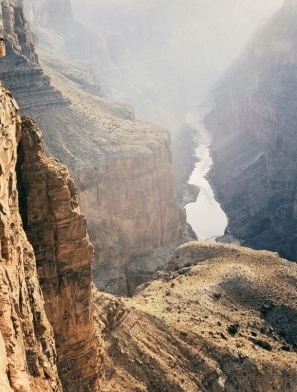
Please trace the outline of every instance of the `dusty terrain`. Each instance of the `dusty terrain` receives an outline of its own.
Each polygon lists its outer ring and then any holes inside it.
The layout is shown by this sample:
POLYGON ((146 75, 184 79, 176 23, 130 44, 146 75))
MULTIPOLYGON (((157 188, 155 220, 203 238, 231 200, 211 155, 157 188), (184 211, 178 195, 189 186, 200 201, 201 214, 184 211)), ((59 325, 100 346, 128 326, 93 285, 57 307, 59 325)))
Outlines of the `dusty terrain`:
MULTIPOLYGON (((168 264, 167 271, 128 301, 122 304, 113 300, 110 306, 104 305, 106 315, 105 330, 107 342, 107 371, 103 391, 239 391, 244 392, 297 391, 297 316, 297 298, 296 294, 297 266, 267 251, 256 251, 231 245, 192 242, 181 246, 168 264)), ((102 314, 102 302, 98 301, 96 305, 102 314)))

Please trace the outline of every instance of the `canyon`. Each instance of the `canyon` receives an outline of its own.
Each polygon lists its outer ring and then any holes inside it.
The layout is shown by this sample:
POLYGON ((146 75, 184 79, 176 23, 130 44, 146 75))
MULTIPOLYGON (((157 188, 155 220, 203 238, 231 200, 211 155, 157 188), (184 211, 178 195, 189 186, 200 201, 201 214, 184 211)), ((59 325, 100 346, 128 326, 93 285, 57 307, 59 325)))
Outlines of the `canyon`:
POLYGON ((222 81, 216 90, 215 106, 206 119, 206 128, 212 132, 214 140, 211 149, 214 162, 213 170, 208 174, 216 195, 228 217, 229 221, 227 232, 231 232, 241 243, 256 249, 266 249, 278 252, 281 256, 297 262, 296 201, 296 102, 295 98, 296 84, 295 76, 296 70, 296 33, 297 1, 288 0, 272 20, 257 32, 243 54, 222 81))
POLYGON ((65 166, 45 153, 41 132, 32 120, 26 117, 20 119, 16 102, 5 88, 1 87, 1 237, 1 350, 0 384, 3 392, 62 391, 136 391, 250 391, 295 391, 297 383, 296 362, 296 325, 297 303, 294 289, 297 278, 296 264, 280 258, 276 254, 230 245, 193 242, 180 246, 173 254, 163 271, 157 273, 152 282, 138 287, 133 298, 123 299, 99 292, 91 285, 91 265, 92 247, 88 239, 85 219, 79 210, 76 188, 65 166))
MULTIPOLYGON (((276 253, 217 243, 188 240, 185 209, 178 205, 175 194, 172 164, 171 136, 163 127, 136 120, 132 106, 106 100, 91 65, 39 51, 39 59, 34 46, 37 40, 23 14, 23 1, 3 0, 0 7, 3 22, 0 26, 4 39, 1 49, 0 72, 0 190, 0 392, 112 392, 229 392, 240 391, 295 392, 297 387, 297 299, 296 294, 297 264, 282 258, 276 253)), ((282 227, 286 212, 290 218, 281 238, 286 245, 279 250, 293 249, 294 225, 290 213, 295 211, 295 194, 293 190, 294 127, 280 118, 278 132, 272 126, 276 120, 270 106, 266 111, 254 102, 258 94, 250 96, 251 89, 244 90, 251 106, 247 106, 237 82, 242 76, 240 66, 237 77, 229 76, 236 87, 233 91, 225 81, 217 93, 216 105, 206 118, 205 125, 213 131, 214 143, 211 148, 215 165, 208 178, 227 208, 230 230, 236 232, 235 217, 241 230, 239 238, 244 242, 244 229, 267 229, 263 238, 270 238, 275 223, 282 227), (251 207, 252 221, 238 212, 246 199, 251 207), (223 117, 231 107, 234 113, 240 112, 243 120, 223 117), (237 188, 239 192, 228 205, 223 199, 237 188), (242 124, 252 124, 252 131, 240 131, 242 124), (235 184, 223 179, 227 169, 235 184), (222 148, 230 155, 227 163, 222 156, 222 148), (229 212, 228 206, 237 209, 238 216, 229 212), (279 200, 277 220, 272 217, 279 200), (258 117, 250 113, 251 108, 258 109, 258 117), (231 103, 225 98, 226 91, 230 91, 231 103), (243 199, 241 184, 247 185, 243 199), (233 152, 241 152, 235 159, 231 157, 233 152), (268 208, 261 211, 267 197, 268 208), (266 123, 259 127, 259 117, 266 123), (267 215, 273 224, 268 228, 267 215), (240 130, 234 134, 235 122, 240 130), (255 171, 258 182, 251 178, 255 171)), ((297 13, 297 0, 287 1, 270 29, 294 34, 294 23, 287 23, 297 13)), ((262 64, 262 51, 272 51, 265 69, 282 70, 283 63, 272 62, 276 49, 287 54, 287 41, 268 46, 265 38, 260 45, 256 35, 252 47, 262 64)), ((46 22, 50 3, 44 0, 30 1, 32 11, 46 22)), ((196 158, 186 158, 186 151, 192 151, 190 122, 180 150, 186 166, 196 158)), ((43 33, 53 42, 49 30, 53 23, 63 24, 63 14, 54 21, 49 19, 43 33)), ((66 13, 65 26, 75 24, 66 1, 60 1, 66 13)), ((71 49, 71 41, 63 41, 56 35, 56 39, 63 51, 71 49)), ((281 81, 273 86, 275 96, 289 86, 281 81)), ((261 85, 263 75, 257 72, 249 78, 261 85)), ((185 179, 187 170, 183 167, 179 173, 185 179)), ((294 63, 294 56, 284 64, 294 63)), ((255 66, 254 58, 248 70, 255 66)))

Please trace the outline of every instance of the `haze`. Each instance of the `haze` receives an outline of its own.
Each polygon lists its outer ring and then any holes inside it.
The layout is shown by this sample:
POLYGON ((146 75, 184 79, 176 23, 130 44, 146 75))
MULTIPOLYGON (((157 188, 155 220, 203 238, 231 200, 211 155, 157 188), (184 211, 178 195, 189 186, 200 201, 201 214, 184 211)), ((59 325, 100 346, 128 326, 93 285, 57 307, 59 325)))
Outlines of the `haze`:
POLYGON ((111 83, 115 97, 134 104, 137 113, 151 121, 150 115, 140 109, 141 103, 148 108, 155 104, 183 117, 192 103, 202 98, 212 87, 223 73, 240 54, 255 30, 283 5, 283 0, 207 0, 136 0, 71 0, 76 19, 92 27, 106 39, 110 58, 121 74, 116 78, 110 76, 102 80, 103 85, 111 83), (138 96, 141 89, 141 97, 138 96))

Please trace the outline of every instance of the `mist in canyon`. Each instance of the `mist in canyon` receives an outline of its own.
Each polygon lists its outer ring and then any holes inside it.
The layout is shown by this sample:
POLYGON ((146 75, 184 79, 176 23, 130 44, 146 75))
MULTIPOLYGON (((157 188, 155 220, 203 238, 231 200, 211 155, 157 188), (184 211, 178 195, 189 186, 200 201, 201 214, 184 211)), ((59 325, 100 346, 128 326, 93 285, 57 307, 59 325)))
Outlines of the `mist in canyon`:
POLYGON ((54 67, 65 73, 71 73, 71 81, 88 75, 88 89, 98 86, 98 93, 115 102, 132 105, 135 111, 136 118, 165 127, 171 134, 173 154, 173 164, 178 202, 186 207, 189 221, 199 239, 214 240, 223 235, 227 224, 227 217, 215 198, 211 187, 205 177, 213 165, 209 150, 212 140, 210 132, 205 138, 204 119, 208 112, 200 108, 213 107, 214 91, 229 69, 240 57, 256 32, 260 30, 282 6, 284 0, 238 2, 234 0, 189 1, 102 1, 80 0, 46 1, 26 0, 25 4, 28 17, 39 42, 40 58, 44 66, 52 67, 53 57, 68 62, 54 67), (75 65, 77 71, 69 70, 69 62, 75 65), (44 60, 42 52, 51 57, 44 60), (59 15, 54 12, 56 8, 60 10, 59 15), (196 120, 189 122, 189 117, 196 120))
POLYGON ((227 222, 227 217, 214 197, 211 187, 204 177, 210 169, 212 161, 209 155, 210 135, 205 138, 203 123, 207 111, 200 109, 206 106, 211 107, 211 92, 229 67, 240 55, 256 30, 263 26, 282 5, 283 0, 263 1, 239 1, 234 0, 194 1, 165 0, 159 1, 129 1, 125 0, 105 1, 88 1, 71 0, 75 18, 100 35, 105 43, 105 58, 97 69, 101 84, 110 99, 129 103, 134 106, 137 117, 164 126, 171 131, 173 141, 174 163, 178 199, 182 204, 186 205, 188 220, 199 239, 213 240, 223 235, 227 222), (184 149, 185 159, 180 156, 186 132, 190 130, 197 143, 192 150, 184 149), (188 157, 192 152, 196 157, 198 162, 193 173, 193 161, 188 157), (189 180, 189 184, 181 190, 181 184, 189 180), (189 123, 188 119, 194 117, 195 121, 189 123), (179 168, 184 165, 184 174, 179 168), (195 185, 199 188, 193 193, 195 185), (197 201, 194 200, 199 190, 197 201))
POLYGON ((238 57, 256 29, 265 23, 270 16, 281 7, 283 0, 264 0, 260 2, 253 0, 238 1, 234 0, 195 1, 165 0, 160 1, 148 0, 137 1, 123 0, 105 1, 71 0, 75 18, 100 34, 106 43, 108 61, 106 65, 102 64, 102 68, 112 68, 113 72, 106 69, 99 76, 110 97, 132 103, 135 107, 137 116, 153 121, 156 108, 162 111, 158 119, 166 124, 165 113, 176 118, 183 119, 192 103, 203 98, 234 60, 238 57))

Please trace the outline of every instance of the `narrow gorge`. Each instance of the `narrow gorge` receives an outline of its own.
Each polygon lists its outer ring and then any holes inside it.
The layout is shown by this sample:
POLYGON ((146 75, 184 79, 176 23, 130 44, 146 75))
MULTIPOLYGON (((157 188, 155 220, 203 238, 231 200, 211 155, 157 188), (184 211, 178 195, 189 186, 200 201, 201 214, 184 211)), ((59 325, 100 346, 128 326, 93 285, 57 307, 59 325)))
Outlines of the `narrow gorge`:
POLYGON ((258 249, 266 249, 274 251, 291 260, 297 261, 296 200, 296 98, 296 34, 297 0, 286 0, 282 9, 276 13, 272 20, 257 32, 241 57, 216 89, 215 106, 206 118, 206 128, 213 133, 214 142, 211 148, 214 164, 209 176, 210 181, 215 190, 216 197, 221 203, 229 219, 228 229, 245 245, 258 249))
POLYGON ((197 199, 185 205, 188 221, 199 240, 206 241, 214 241, 224 234, 227 223, 227 218, 219 203, 215 200, 212 188, 207 180, 207 175, 213 163, 210 154, 210 146, 212 141, 211 136, 204 126, 204 119, 211 108, 210 104, 205 103, 191 109, 186 116, 186 123, 193 131, 193 139, 197 145, 195 151, 195 155, 198 160, 187 184, 198 187, 199 191, 197 199))

